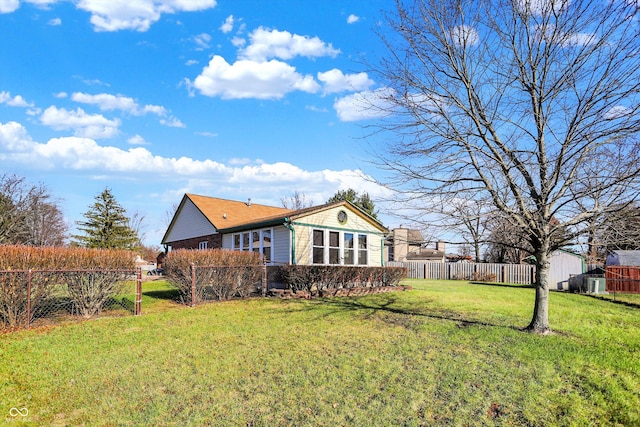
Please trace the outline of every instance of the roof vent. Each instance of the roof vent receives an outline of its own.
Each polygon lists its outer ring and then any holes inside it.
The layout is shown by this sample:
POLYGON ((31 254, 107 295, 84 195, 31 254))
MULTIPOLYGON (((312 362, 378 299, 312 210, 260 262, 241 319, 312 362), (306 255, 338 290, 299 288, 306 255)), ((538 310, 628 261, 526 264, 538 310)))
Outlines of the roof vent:
POLYGON ((248 198, 247 206, 250 207, 251 205, 251 198, 248 198))
POLYGON ((225 213, 223 213, 223 219, 227 219, 227 214, 225 213))

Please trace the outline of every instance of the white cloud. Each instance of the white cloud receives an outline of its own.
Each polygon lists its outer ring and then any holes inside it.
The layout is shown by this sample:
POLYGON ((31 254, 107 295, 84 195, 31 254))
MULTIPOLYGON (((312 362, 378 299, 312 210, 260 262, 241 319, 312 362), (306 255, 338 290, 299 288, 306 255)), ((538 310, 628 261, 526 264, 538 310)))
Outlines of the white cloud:
POLYGON ((350 14, 347 19, 347 23, 350 24, 352 24, 357 22, 361 19, 359 17, 353 14, 350 14))
POLYGON ((608 120, 612 120, 619 119, 624 117, 628 117, 634 112, 630 108, 619 105, 611 107, 608 111, 604 113, 603 118, 608 120))
POLYGON ((201 50, 208 49, 209 47, 209 43, 211 40, 211 36, 205 32, 194 37, 193 39, 197 46, 197 50, 201 50))
POLYGON ((234 22, 234 18, 232 14, 225 19, 225 22, 221 25, 220 29, 224 34, 231 32, 233 29, 234 22))
POLYGON ((390 94, 388 89, 379 89, 374 91, 365 91, 353 94, 337 99, 334 103, 334 107, 337 113, 338 118, 342 121, 347 122, 363 120, 386 117, 391 114, 392 105, 386 99, 390 94))
POLYGON ((185 65, 189 66, 198 64, 198 61, 196 60, 189 60, 187 61, 186 61, 185 65))
POLYGON ((120 95, 114 95, 103 93, 94 95, 78 92, 76 92, 71 95, 71 99, 76 102, 93 105, 97 105, 102 111, 108 111, 119 110, 133 114, 139 109, 138 105, 134 99, 120 95))
POLYGON ((75 3, 77 8, 89 12, 91 16, 90 21, 97 31, 111 31, 126 30, 147 31, 153 23, 157 22, 163 14, 171 14, 179 12, 192 12, 210 9, 216 6, 216 0, 98 0, 80 0, 75 3))
POLYGON ((140 116, 148 114, 154 114, 161 118, 160 123, 167 126, 184 128, 185 126, 178 118, 171 116, 165 107, 157 105, 149 104, 141 106, 132 98, 119 95, 115 95, 103 93, 94 95, 78 92, 72 94, 71 99, 76 102, 92 105, 97 105, 101 111, 111 111, 118 110, 136 116, 140 116))
POLYGON ((248 60, 240 60, 230 65, 223 57, 215 55, 193 82, 187 82, 199 90, 203 95, 214 97, 218 96, 224 99, 251 98, 264 99, 280 99, 287 93, 296 90, 314 93, 319 90, 319 86, 312 76, 304 76, 296 72, 295 68, 285 63, 274 60, 266 62, 259 62, 248 60))
POLYGON ((514 3, 516 10, 521 13, 530 15, 539 16, 543 14, 548 15, 557 13, 569 6, 571 0, 516 0, 514 3))
POLYGON ((264 61, 270 58, 276 58, 287 60, 300 56, 311 58, 328 56, 333 57, 337 56, 341 52, 337 49, 334 49, 331 44, 327 44, 317 37, 311 37, 292 34, 286 31, 271 30, 261 27, 249 34, 250 43, 244 50, 239 51, 239 56, 244 59, 249 59, 255 61, 264 61))
POLYGON ((74 135, 89 138, 109 138, 114 136, 118 133, 118 129, 120 122, 118 119, 110 120, 99 114, 94 115, 88 114, 83 110, 79 108, 74 111, 51 106, 42 113, 40 119, 42 123, 56 130, 66 130, 73 129, 74 135))
POLYGON ((324 83, 323 92, 324 94, 335 93, 346 91, 359 91, 366 90, 374 84, 373 80, 369 79, 367 73, 363 72, 355 74, 349 74, 345 75, 340 69, 333 69, 326 72, 319 72, 317 75, 319 81, 324 83))
POLYGON ((63 98, 65 98, 69 95, 65 92, 60 92, 58 93, 57 93, 53 95, 54 97, 62 99, 63 98))
POLYGON ((128 138, 127 142, 132 145, 149 145, 149 144, 143 137, 139 135, 135 135, 135 136, 128 138))
POLYGON ((0 104, 5 104, 9 106, 16 107, 33 107, 33 104, 28 103, 22 96, 18 95, 12 97, 10 92, 4 91, 0 91, 0 104))
POLYGON ((236 47, 236 48, 240 48, 244 46, 246 44, 246 40, 244 38, 235 36, 237 37, 233 37, 231 40, 232 45, 236 47))
POLYGON ((60 26, 62 24, 62 20, 59 18, 53 18, 47 23, 51 26, 60 26))
MULTIPOLYGON (((0 13, 11 13, 17 10, 20 6, 20 0, 0 0, 0 13)), ((24 0, 23 3, 29 3, 44 7, 50 4, 55 3, 59 0, 24 0)))
MULTIPOLYGON (((28 164, 34 167, 53 169, 67 169, 90 172, 92 174, 110 174, 115 173, 135 175, 152 173, 156 176, 177 179, 206 179, 199 184, 220 187, 220 183, 231 185, 241 183, 243 187, 260 188, 268 194, 270 190, 277 194, 284 194, 292 188, 304 188, 310 194, 324 194, 325 199, 339 189, 356 188, 368 191, 372 196, 385 191, 374 184, 358 170, 333 170, 307 171, 289 163, 281 162, 269 164, 259 160, 241 159, 234 159, 227 164, 208 159, 200 160, 185 157, 171 158, 154 155, 145 147, 133 147, 126 150, 111 146, 100 146, 94 139, 77 137, 52 138, 46 143, 34 142, 20 123, 10 122, 4 124, 0 122, 0 160, 28 164)), ((137 135, 129 140, 132 144, 144 140, 137 135)))
POLYGON ((479 41, 479 35, 476 29, 472 27, 465 25, 454 26, 450 31, 451 40, 453 44, 459 47, 467 47, 476 45, 479 41))
POLYGON ((186 128, 186 125, 178 119, 174 117, 168 117, 170 118, 160 120, 160 124, 170 127, 182 128, 186 128))
POLYGON ((218 133, 216 133, 205 131, 201 131, 199 132, 195 132, 196 135, 204 136, 205 137, 214 138, 219 136, 218 133))

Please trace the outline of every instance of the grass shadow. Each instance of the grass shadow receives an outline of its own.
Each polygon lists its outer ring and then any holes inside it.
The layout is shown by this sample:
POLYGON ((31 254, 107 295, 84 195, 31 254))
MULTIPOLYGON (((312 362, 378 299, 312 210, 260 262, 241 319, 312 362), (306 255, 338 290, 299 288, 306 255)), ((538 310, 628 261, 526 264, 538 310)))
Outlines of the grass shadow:
POLYGON ((418 309, 400 306, 402 299, 392 293, 378 294, 376 298, 356 297, 331 297, 306 300, 303 306, 300 300, 291 300, 299 303, 299 310, 321 310, 326 311, 318 317, 327 317, 340 312, 361 312, 366 319, 381 314, 386 315, 379 317, 385 322, 408 327, 413 330, 419 323, 415 319, 425 318, 443 320, 456 322, 458 327, 462 328, 474 325, 505 328, 522 331, 522 328, 497 324, 473 319, 469 319, 457 312, 449 310, 434 310, 427 307, 428 302, 424 301, 425 307, 418 309), (399 316, 407 318, 404 322, 399 316))
POLYGON ((179 301, 180 299, 180 293, 178 289, 168 289, 164 290, 143 291, 143 296, 147 296, 154 299, 162 300, 179 301))
POLYGON ((513 288, 524 289, 530 288, 531 289, 535 288, 535 285, 531 284, 528 285, 524 284, 518 284, 500 283, 488 282, 472 281, 468 283, 470 283, 476 285, 490 286, 499 287, 513 288))

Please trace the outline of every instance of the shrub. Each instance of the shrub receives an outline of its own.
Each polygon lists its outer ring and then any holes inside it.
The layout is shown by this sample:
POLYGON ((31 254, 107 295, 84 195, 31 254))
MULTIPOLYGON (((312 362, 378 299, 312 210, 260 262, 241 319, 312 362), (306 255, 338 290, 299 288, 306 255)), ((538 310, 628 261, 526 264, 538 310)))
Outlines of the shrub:
POLYGON ((168 253, 164 263, 165 275, 178 289, 183 303, 192 305, 207 299, 223 300, 235 297, 245 297, 254 291, 260 282, 262 261, 259 253, 224 250, 220 249, 208 250, 194 250, 178 249, 168 253), (192 280, 195 280, 195 294, 192 302, 192 280), (192 264, 195 270, 195 277, 192 277, 192 264))
POLYGON ((406 275, 406 269, 402 267, 369 267, 347 266, 305 265, 287 265, 280 267, 281 276, 286 287, 294 291, 303 291, 313 293, 319 293, 326 290, 343 288, 366 287, 397 286, 406 275))
POLYGON ((45 305, 57 288, 66 285, 69 297, 75 311, 87 317, 99 313, 105 303, 120 292, 125 273, 108 272, 105 270, 133 270, 135 254, 129 251, 117 250, 52 247, 0 246, 0 320, 8 326, 13 327, 30 322, 36 314, 43 311, 45 305), (28 294, 30 290, 31 318, 27 320, 28 294), (82 270, 92 270, 89 272, 79 272, 82 270))

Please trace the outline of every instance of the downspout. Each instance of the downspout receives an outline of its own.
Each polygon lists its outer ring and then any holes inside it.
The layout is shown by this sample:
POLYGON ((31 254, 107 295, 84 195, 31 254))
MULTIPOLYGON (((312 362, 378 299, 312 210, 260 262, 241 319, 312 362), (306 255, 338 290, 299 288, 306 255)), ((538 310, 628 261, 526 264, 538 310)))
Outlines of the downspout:
POLYGON ((285 220, 283 224, 285 227, 291 231, 291 241, 290 239, 291 247, 291 263, 292 265, 296 265, 295 243, 296 243, 295 234, 295 229, 291 224, 289 218, 285 218, 285 220))
POLYGON ((381 266, 384 267, 385 267, 384 252, 384 247, 385 237, 384 235, 381 239, 381 266))

